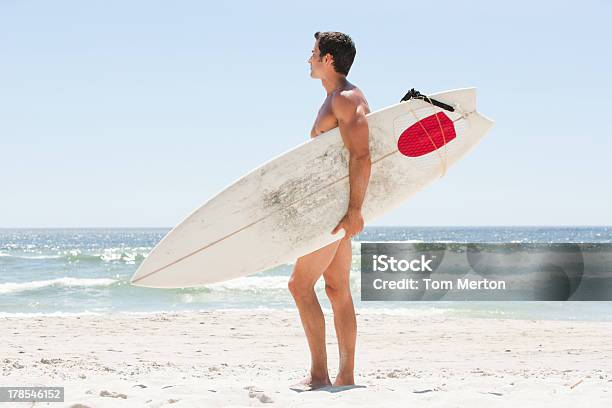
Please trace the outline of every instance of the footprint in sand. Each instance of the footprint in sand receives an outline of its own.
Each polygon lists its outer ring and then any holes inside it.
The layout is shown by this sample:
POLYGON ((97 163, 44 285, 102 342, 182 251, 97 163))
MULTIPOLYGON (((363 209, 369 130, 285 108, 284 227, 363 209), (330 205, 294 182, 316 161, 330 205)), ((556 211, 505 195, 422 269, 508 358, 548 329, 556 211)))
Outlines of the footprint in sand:
POLYGON ((125 394, 114 392, 110 392, 106 390, 103 390, 98 394, 102 397, 118 398, 127 399, 127 395, 125 394))
POLYGON ((257 389, 253 386, 248 386, 243 388, 249 391, 249 398, 257 398, 260 402, 265 403, 273 403, 273 400, 262 391, 257 389))

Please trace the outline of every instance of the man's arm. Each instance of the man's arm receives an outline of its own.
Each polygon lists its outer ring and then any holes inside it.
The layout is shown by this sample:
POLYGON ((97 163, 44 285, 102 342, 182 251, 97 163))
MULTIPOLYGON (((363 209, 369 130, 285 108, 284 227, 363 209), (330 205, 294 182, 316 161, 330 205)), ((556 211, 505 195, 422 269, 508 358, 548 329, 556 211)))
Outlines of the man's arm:
POLYGON ((364 112, 358 108, 358 104, 346 96, 339 94, 333 96, 331 103, 332 111, 338 120, 339 128, 344 144, 349 152, 349 180, 350 190, 348 211, 331 233, 334 234, 342 228, 346 230, 346 236, 350 238, 363 230, 364 224, 361 210, 370 177, 371 165, 369 146, 369 130, 367 120, 364 112))

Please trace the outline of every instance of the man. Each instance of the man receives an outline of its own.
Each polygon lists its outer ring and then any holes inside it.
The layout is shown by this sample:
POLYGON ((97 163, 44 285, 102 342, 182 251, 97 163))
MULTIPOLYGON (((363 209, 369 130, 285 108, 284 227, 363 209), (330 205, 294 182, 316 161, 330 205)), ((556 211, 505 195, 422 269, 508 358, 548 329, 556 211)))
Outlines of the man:
POLYGON ((346 232, 342 239, 298 259, 289 282, 289 289, 296 303, 309 345, 311 356, 310 376, 295 387, 306 390, 332 385, 328 375, 325 339, 325 323, 323 314, 314 290, 315 283, 323 274, 326 293, 332 306, 339 349, 339 371, 332 386, 343 386, 354 385, 354 360, 356 336, 356 318, 350 290, 349 277, 352 256, 351 238, 363 230, 364 222, 361 211, 370 175, 369 132, 366 116, 369 112, 369 107, 363 93, 346 79, 356 53, 354 43, 348 35, 337 32, 316 32, 315 44, 308 62, 311 68, 310 77, 320 79, 327 95, 319 111, 311 132, 312 138, 338 126, 345 146, 349 154, 349 174, 350 194, 347 212, 332 231, 333 235, 342 229, 346 232))

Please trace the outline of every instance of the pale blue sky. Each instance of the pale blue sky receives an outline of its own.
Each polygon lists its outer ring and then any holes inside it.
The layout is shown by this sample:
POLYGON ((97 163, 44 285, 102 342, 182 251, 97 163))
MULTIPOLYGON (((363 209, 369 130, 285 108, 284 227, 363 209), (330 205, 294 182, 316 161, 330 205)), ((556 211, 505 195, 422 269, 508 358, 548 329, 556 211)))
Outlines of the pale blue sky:
POLYGON ((362 88, 374 110, 397 102, 409 87, 431 92, 470 86, 479 88, 479 110, 497 121, 491 134, 447 175, 375 225, 611 225, 612 128, 610 124, 612 56, 610 49, 612 7, 608 1, 492 1, 260 2, 142 1, 28 1, 4 0, 0 2, 0 136, 2 188, 0 198, 0 227, 173 226, 192 210, 250 169, 306 140, 316 112, 325 95, 319 81, 310 79, 307 63, 315 31, 337 30, 349 33, 357 45, 357 58, 348 78, 362 88))

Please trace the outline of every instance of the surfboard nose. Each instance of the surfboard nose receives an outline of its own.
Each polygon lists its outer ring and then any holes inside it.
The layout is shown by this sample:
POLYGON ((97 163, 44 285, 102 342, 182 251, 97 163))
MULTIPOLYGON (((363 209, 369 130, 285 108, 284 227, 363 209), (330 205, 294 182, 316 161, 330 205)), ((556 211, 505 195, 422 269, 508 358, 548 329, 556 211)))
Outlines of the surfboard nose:
POLYGON ((148 287, 158 288, 162 286, 155 285, 153 280, 147 278, 149 278, 153 275, 155 271, 151 265, 151 262, 146 260, 150 257, 145 258, 136 271, 132 276, 130 280, 130 284, 135 286, 148 287))

